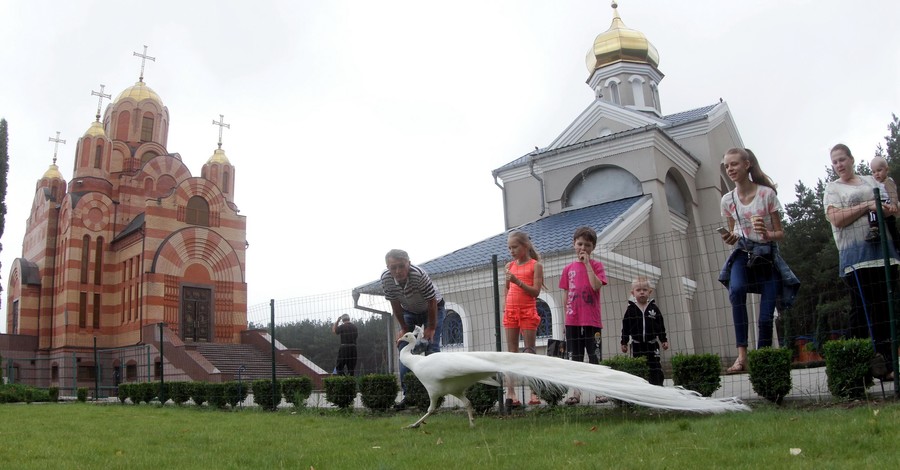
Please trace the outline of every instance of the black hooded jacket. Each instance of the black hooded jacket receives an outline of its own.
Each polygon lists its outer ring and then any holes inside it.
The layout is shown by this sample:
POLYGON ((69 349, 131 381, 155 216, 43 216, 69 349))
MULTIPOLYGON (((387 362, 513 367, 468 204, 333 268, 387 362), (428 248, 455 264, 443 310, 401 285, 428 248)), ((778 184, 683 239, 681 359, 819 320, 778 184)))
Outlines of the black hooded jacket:
POLYGON ((636 343, 663 342, 668 342, 664 323, 661 312, 653 299, 649 300, 645 313, 640 308, 634 301, 629 301, 629 305, 623 318, 621 344, 626 346, 631 338, 636 343))

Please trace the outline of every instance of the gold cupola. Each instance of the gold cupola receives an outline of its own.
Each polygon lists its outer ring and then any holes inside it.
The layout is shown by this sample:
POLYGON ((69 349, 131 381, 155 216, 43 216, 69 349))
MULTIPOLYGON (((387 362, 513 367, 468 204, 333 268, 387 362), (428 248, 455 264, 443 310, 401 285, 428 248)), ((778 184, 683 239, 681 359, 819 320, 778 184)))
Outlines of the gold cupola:
POLYGON ((94 121, 86 132, 85 131, 84 137, 98 137, 106 135, 102 124, 98 121, 94 121))
POLYGON ((159 107, 163 109, 163 104, 158 94, 154 91, 141 80, 137 82, 132 86, 124 90, 116 97, 115 102, 118 102, 126 98, 131 98, 139 103, 146 99, 150 99, 158 103, 159 107))
POLYGON ((643 33, 625 26, 617 11, 617 4, 614 0, 611 5, 614 11, 614 16, 610 28, 596 37, 586 57, 586 63, 589 73, 593 74, 597 70, 605 66, 619 62, 627 62, 648 64, 657 69, 659 62, 659 57, 656 49, 643 33))
POLYGON ((208 159, 207 164, 214 163, 230 165, 230 162, 225 154, 224 150, 218 147, 214 152, 208 159))
POLYGON ((56 164, 54 158, 54 163, 52 163, 44 174, 42 178, 45 179, 58 179, 62 180, 63 179, 58 167, 56 164))

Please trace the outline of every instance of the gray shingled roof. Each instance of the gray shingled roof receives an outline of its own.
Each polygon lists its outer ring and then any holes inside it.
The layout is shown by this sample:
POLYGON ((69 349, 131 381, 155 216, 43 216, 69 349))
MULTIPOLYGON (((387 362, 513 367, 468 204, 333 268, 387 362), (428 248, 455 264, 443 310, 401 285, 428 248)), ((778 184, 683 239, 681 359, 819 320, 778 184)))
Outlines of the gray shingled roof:
MULTIPOLYGON (((579 226, 590 226, 599 234, 619 217, 645 196, 633 197, 563 212, 540 219, 517 228, 529 234, 536 249, 543 255, 547 255, 572 250, 572 235, 579 226)), ((496 254, 501 264, 509 260, 507 244, 507 231, 424 263, 414 263, 434 277, 445 274, 483 269, 490 265, 492 255, 496 254)), ((358 287, 353 290, 364 294, 383 295, 379 279, 373 282, 358 287)))
POLYGON ((707 117, 709 112, 720 103, 716 103, 714 104, 665 116, 661 119, 665 120, 671 128, 672 127, 691 122, 707 117))

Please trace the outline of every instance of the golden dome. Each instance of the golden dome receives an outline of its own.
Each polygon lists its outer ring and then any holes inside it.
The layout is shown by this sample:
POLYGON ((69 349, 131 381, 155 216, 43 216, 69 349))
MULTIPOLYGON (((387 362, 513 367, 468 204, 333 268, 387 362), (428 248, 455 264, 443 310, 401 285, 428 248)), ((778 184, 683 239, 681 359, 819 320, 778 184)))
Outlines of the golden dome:
POLYGON ((85 132, 84 137, 90 137, 105 136, 105 132, 103 127, 101 123, 95 120, 91 125, 89 129, 85 132))
POLYGON ((230 165, 230 162, 226 156, 224 150, 219 148, 214 151, 212 156, 208 159, 207 164, 215 163, 224 164, 230 165))
POLYGON ((147 99, 151 99, 157 102, 162 108, 162 102, 159 96, 148 86, 143 81, 137 81, 135 85, 126 89, 118 95, 115 101, 116 102, 120 101, 125 98, 131 98, 138 102, 147 99))
POLYGON ((618 62, 628 62, 649 64, 655 68, 658 67, 659 59, 657 50, 647 39, 643 33, 626 27, 620 17, 617 10, 617 4, 613 2, 614 17, 610 27, 607 31, 597 36, 591 48, 587 53, 586 64, 590 73, 604 66, 618 62))
POLYGON ((57 165, 54 162, 43 175, 42 179, 63 179, 61 173, 60 173, 57 165))

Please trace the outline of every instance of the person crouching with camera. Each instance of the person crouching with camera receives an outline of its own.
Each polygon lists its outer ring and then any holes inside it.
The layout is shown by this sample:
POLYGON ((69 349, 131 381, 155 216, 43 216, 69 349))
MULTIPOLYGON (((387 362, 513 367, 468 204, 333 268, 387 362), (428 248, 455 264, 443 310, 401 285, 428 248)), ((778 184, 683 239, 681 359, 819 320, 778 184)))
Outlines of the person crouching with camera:
POLYGON ((723 160, 724 169, 729 179, 735 184, 735 188, 723 196, 721 202, 721 212, 727 223, 727 229, 719 231, 724 243, 735 246, 719 274, 719 281, 728 288, 733 317, 738 354, 734 364, 725 370, 728 375, 747 371, 748 325, 747 293, 760 294, 757 342, 757 349, 772 346, 775 307, 782 309, 790 306, 799 287, 799 281, 778 253, 777 241, 783 239, 784 235, 781 218, 784 211, 777 197, 776 185, 761 169, 757 158, 749 149, 733 148, 725 153, 723 160))

